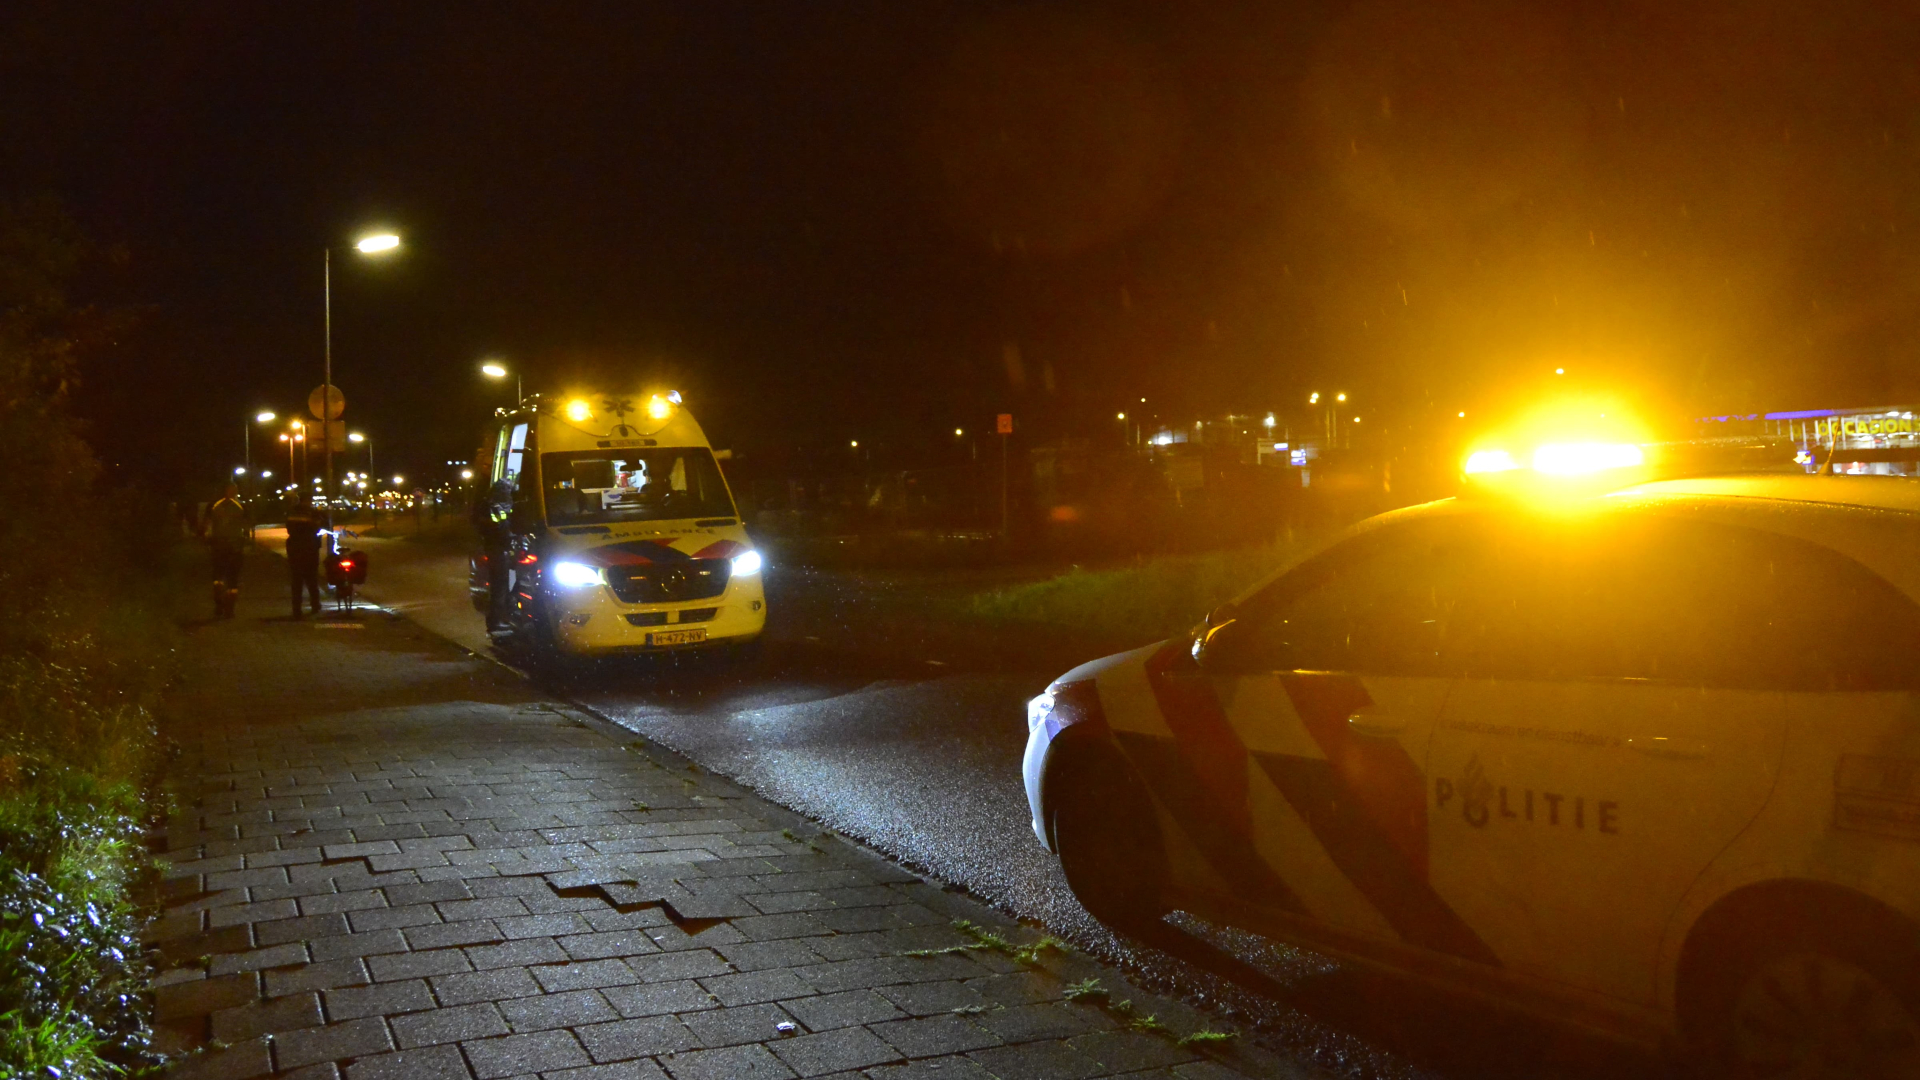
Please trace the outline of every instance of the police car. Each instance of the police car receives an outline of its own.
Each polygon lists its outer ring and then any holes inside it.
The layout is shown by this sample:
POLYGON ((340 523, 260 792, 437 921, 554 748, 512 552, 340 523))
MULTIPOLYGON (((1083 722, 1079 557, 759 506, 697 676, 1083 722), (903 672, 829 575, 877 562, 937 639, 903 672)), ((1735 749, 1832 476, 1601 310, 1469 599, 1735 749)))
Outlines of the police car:
POLYGON ((487 610, 494 559, 502 559, 507 575, 509 629, 529 635, 540 644, 565 654, 655 653, 753 644, 764 629, 766 614, 761 555, 751 543, 706 435, 675 391, 579 393, 551 401, 535 396, 498 417, 483 446, 481 477, 501 543, 473 561, 470 589, 477 609, 487 610))
POLYGON ((1374 517, 1216 612, 1190 635, 1084 664, 1031 701, 1024 773, 1035 830, 1090 913, 1123 930, 1177 908, 1631 1039, 1703 1054, 1746 1076, 1920 1077, 1920 481, 1771 474, 1659 481, 1561 501, 1465 496, 1374 517))

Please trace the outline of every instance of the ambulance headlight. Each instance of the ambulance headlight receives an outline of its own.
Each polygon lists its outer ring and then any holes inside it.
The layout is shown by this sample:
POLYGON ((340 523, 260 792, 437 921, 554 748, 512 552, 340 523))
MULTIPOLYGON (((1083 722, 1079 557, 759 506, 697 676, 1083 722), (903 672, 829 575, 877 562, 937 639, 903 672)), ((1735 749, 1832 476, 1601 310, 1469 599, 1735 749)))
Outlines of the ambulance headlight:
POLYGON ((763 559, 759 552, 750 550, 733 558, 731 574, 735 577, 745 577, 757 574, 763 569, 763 559))
POLYGON ((551 571, 552 577, 556 584, 568 588, 584 588, 604 584, 603 573, 599 568, 572 561, 561 561, 554 564, 551 571))
POLYGON ((1043 723, 1054 707, 1054 695, 1051 688, 1030 699, 1027 704, 1027 716, 1030 733, 1043 723))

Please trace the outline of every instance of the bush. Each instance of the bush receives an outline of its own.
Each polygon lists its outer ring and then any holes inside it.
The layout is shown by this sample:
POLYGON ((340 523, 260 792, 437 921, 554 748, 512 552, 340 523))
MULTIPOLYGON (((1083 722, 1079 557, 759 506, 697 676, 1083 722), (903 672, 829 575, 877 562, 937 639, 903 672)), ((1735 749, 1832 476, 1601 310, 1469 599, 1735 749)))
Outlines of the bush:
POLYGON ((154 704, 165 679, 171 632, 124 583, 152 578, 114 572, 129 548, 113 540, 129 523, 101 511, 97 464, 66 404, 82 356, 113 320, 66 306, 57 288, 84 251, 70 225, 46 203, 0 203, 0 461, 0 504, 8 509, 0 518, 0 1075, 83 1079, 131 1072, 148 1062, 147 984, 133 885, 144 866, 140 836, 155 764, 154 704))

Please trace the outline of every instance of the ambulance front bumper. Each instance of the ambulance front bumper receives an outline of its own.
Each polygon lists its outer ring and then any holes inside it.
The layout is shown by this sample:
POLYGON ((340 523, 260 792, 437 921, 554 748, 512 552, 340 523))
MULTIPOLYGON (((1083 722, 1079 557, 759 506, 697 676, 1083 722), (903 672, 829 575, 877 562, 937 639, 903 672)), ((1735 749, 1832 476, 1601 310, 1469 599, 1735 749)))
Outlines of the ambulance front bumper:
POLYGON ((766 615, 764 592, 761 574, 731 579, 721 596, 672 603, 632 604, 622 602, 607 585, 598 585, 576 589, 555 589, 547 596, 555 645, 563 651, 579 655, 678 652, 753 641, 764 630, 766 615))

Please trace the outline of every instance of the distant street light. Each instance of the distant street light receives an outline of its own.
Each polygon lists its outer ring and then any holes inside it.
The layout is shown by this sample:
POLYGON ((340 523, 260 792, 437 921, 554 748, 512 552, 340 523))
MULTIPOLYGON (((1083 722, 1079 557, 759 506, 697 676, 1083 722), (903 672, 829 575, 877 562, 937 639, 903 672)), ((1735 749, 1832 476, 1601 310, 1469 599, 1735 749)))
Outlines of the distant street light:
POLYGON ((355 244, 355 249, 364 254, 372 254, 390 251, 397 248, 400 244, 400 239, 397 235, 389 234, 375 234, 363 238, 355 244))
MULTIPOLYGON (((480 371, 491 379, 503 379, 509 374, 509 370, 502 364, 496 361, 489 361, 482 364, 480 371)), ((516 406, 525 399, 520 374, 514 373, 516 393, 516 406)))
POLYGON ((247 466, 242 466, 234 468, 234 476, 245 476, 249 470, 247 466))
POLYGON ((393 478, 393 482, 396 487, 404 483, 404 477, 400 475, 395 475, 393 478))
POLYGON ((463 469, 460 474, 461 479, 470 481, 473 477, 473 471, 470 469, 463 469))

